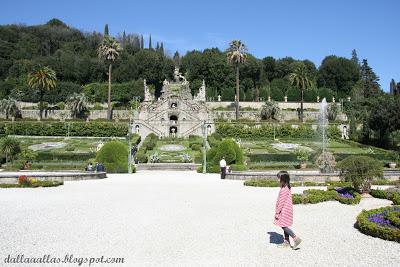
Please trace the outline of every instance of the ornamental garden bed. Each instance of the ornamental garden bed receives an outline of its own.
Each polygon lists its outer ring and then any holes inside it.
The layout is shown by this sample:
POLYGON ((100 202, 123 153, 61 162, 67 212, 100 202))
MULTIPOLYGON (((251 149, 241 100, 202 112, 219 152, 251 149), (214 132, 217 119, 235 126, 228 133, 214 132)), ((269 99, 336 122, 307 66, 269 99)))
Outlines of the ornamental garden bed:
POLYGON ((23 175, 18 177, 18 183, 16 184, 0 184, 0 188, 28 188, 47 187, 54 187, 59 186, 64 184, 64 182, 62 181, 41 181, 41 180, 23 175))
POLYGON ((310 189, 304 191, 303 194, 293 194, 292 196, 293 204, 313 204, 327 201, 331 201, 335 200, 343 204, 354 205, 358 204, 361 200, 361 196, 354 188, 348 187, 336 187, 332 188, 328 187, 328 190, 310 189))
POLYGON ((357 218, 356 227, 363 233, 372 236, 380 238, 386 240, 395 241, 400 243, 400 206, 390 206, 382 208, 370 210, 364 210, 359 214, 357 218))

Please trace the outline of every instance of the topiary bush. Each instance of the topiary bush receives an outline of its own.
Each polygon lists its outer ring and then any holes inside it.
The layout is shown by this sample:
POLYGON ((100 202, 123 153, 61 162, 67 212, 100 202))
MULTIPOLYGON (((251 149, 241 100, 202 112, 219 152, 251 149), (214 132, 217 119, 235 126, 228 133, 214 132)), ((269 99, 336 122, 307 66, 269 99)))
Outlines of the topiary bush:
POLYGON ((98 153, 96 157, 96 161, 103 163, 105 167, 105 171, 111 173, 126 173, 128 170, 128 151, 127 147, 124 143, 117 141, 111 141, 106 143, 105 143, 98 153))
POLYGON ((377 209, 369 210, 363 210, 357 217, 356 227, 363 233, 372 236, 387 240, 393 241, 400 242, 400 225, 398 224, 399 220, 400 212, 400 206, 391 206, 377 209))

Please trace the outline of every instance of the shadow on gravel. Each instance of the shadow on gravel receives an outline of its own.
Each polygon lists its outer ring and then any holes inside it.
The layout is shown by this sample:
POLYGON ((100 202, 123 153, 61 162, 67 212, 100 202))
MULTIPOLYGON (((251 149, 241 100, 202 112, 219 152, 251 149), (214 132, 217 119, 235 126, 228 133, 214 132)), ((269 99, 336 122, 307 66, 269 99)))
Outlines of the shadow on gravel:
POLYGON ((270 241, 268 242, 275 244, 279 244, 283 243, 284 239, 283 240, 283 235, 279 234, 275 232, 269 232, 267 233, 271 236, 269 237, 270 241))

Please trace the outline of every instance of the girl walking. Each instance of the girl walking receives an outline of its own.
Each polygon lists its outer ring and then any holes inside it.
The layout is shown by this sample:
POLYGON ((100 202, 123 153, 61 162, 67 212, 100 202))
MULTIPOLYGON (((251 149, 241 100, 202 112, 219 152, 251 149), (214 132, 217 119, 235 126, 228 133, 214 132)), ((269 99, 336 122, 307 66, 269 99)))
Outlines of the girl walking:
POLYGON ((284 243, 280 246, 287 248, 291 247, 289 239, 289 236, 293 238, 294 244, 292 248, 296 249, 302 241, 299 237, 297 237, 294 233, 289 227, 293 222, 293 209, 291 189, 290 182, 290 177, 287 171, 281 171, 276 175, 280 181, 280 190, 277 201, 276 206, 275 217, 274 224, 282 228, 284 232, 284 243))

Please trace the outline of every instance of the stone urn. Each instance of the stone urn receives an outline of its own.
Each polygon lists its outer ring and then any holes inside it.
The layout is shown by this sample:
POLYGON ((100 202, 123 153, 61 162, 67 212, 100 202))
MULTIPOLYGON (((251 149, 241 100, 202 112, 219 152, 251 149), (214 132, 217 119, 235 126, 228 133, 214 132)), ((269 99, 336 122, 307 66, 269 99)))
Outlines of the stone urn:
POLYGON ((301 162, 300 165, 300 169, 306 169, 307 165, 307 163, 303 162, 301 162))
POLYGON ((395 162, 391 162, 387 165, 389 165, 389 168, 393 169, 396 168, 397 164, 395 162))

